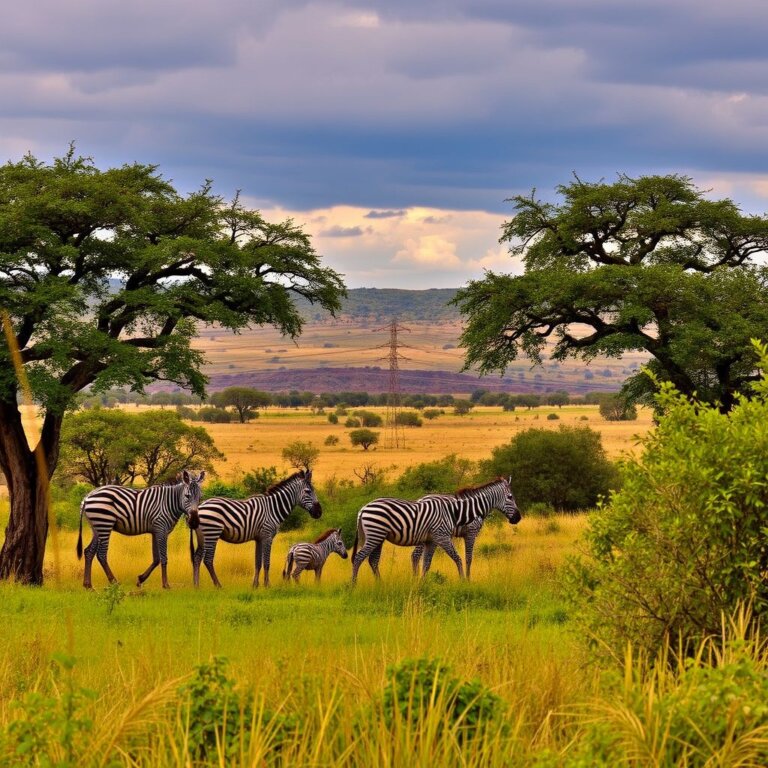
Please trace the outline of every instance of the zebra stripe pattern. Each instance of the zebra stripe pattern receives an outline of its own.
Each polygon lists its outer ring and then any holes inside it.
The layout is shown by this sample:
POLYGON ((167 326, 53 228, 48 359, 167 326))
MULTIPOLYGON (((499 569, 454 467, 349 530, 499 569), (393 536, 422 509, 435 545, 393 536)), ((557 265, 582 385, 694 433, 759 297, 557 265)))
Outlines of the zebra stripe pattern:
MULTIPOLYGON (((224 498, 214 498, 204 501, 198 508, 199 525, 197 529, 198 545, 192 556, 194 585, 199 586, 200 563, 204 563, 216 587, 222 586, 214 569, 215 550, 219 540, 231 543, 256 541, 254 587, 258 587, 260 572, 263 565, 265 586, 269 586, 269 573, 272 542, 282 524, 296 505, 301 506, 315 519, 319 518, 322 511, 313 487, 311 471, 300 471, 274 485, 265 493, 243 500, 224 498)), ((190 542, 194 533, 190 532, 190 542)))
POLYGON ((152 537, 152 563, 137 579, 137 586, 141 586, 157 566, 161 566, 163 588, 169 588, 167 573, 167 538, 182 515, 187 517, 191 527, 196 524, 197 509, 201 498, 201 484, 206 474, 202 471, 196 479, 185 469, 179 481, 162 485, 151 486, 141 490, 113 485, 99 487, 90 492, 81 503, 77 555, 79 560, 85 553, 85 562, 83 586, 88 589, 92 588, 92 562, 96 556, 111 584, 117 581, 107 561, 110 538, 113 531, 125 535, 132 536, 150 533, 152 537), (93 538, 83 552, 82 545, 82 528, 84 515, 93 530, 93 538))
POLYGON ((301 573, 305 570, 311 570, 315 572, 315 581, 319 582, 326 561, 330 554, 334 552, 340 555, 343 559, 347 559, 348 555, 341 536, 341 528, 327 530, 312 543, 303 542, 293 545, 287 555, 286 565, 283 571, 283 577, 286 581, 292 577, 297 583, 301 573))
MULTIPOLYGON (((453 495, 445 496, 447 502, 461 506, 466 506, 470 511, 474 507, 478 517, 466 524, 457 524, 451 534, 453 538, 463 538, 465 545, 466 579, 470 579, 474 545, 488 515, 495 507, 504 511, 503 507, 488 506, 490 502, 487 485, 476 488, 464 489, 453 495)), ((418 575, 420 561, 423 555, 423 575, 427 574, 430 568, 435 549, 434 544, 428 543, 416 547, 411 558, 414 575, 418 575)), ((510 523, 515 524, 519 522, 521 517, 510 488, 510 493, 516 512, 510 515, 505 512, 510 523)), ((463 517, 474 513, 469 511, 459 514, 463 517)), ((435 495, 430 495, 422 498, 428 498, 435 495)))
POLYGON ((520 521, 520 515, 508 479, 500 478, 481 486, 462 490, 452 495, 431 494, 414 501, 390 498, 377 499, 365 505, 358 513, 356 538, 353 553, 352 581, 355 582, 360 565, 367 558, 374 575, 379 578, 378 566, 384 542, 388 541, 401 546, 425 545, 430 564, 436 546, 442 547, 455 563, 460 577, 463 577, 463 565, 451 540, 454 530, 474 524, 478 518, 484 518, 492 508, 500 509, 512 525, 520 521), (357 552, 358 540, 363 544, 357 552))

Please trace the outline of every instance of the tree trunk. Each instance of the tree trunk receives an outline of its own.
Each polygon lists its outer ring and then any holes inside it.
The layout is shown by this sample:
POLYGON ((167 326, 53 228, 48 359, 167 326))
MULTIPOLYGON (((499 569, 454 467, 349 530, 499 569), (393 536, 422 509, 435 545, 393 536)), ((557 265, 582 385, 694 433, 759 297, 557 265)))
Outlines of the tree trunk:
POLYGON ((26 466, 14 467, 9 468, 8 483, 11 505, 9 522, 5 534, 5 539, 0 555, 0 579, 13 579, 23 584, 43 585, 43 565, 48 528, 48 480, 46 476, 40 477, 31 451, 26 466))
POLYGON ((30 448, 22 425, 21 416, 14 398, 11 402, 0 400, 0 468, 6 476, 10 499, 10 517, 5 533, 5 540, 0 553, 0 579, 13 579, 23 584, 41 585, 43 581, 43 565, 48 528, 49 481, 58 457, 61 417, 48 414, 44 419, 39 450, 43 455, 38 459, 30 448))

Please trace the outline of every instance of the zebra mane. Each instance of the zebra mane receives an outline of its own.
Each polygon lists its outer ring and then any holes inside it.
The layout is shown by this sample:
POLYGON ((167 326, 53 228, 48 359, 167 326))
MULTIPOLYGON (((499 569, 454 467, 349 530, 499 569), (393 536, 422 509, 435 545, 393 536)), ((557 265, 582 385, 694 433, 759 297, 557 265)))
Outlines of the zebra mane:
POLYGON ((273 484, 267 488, 265 495, 272 495, 289 484, 298 477, 304 477, 304 471, 297 471, 291 475, 273 484))
POLYGON ((183 482, 180 472, 175 477, 167 478, 166 480, 156 483, 154 487, 161 486, 176 486, 182 484, 183 482))
POLYGON ((313 543, 317 544, 325 540, 335 533, 338 533, 338 529, 334 528, 329 529, 319 536, 313 543))
POLYGON ((496 478, 496 479, 477 486, 466 487, 456 491, 454 495, 458 498, 470 496, 485 489, 501 480, 503 478, 496 478))

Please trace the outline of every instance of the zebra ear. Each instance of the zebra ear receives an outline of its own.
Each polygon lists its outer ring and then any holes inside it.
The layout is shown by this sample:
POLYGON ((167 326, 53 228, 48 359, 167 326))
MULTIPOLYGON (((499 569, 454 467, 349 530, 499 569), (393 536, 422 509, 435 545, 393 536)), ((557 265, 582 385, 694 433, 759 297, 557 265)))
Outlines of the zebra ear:
POLYGON ((206 475, 206 471, 204 470, 202 471, 201 471, 197 479, 197 482, 200 483, 203 481, 206 475))
POLYGON ((182 480, 184 484, 189 484, 190 482, 190 475, 188 471, 189 470, 184 469, 182 473, 182 480))
POLYGON ((510 474, 506 479, 507 482, 510 487, 511 487, 512 481, 512 477, 510 474))
POLYGON ((312 470, 310 469, 306 470, 306 471, 304 476, 307 481, 311 481, 312 477, 312 470))

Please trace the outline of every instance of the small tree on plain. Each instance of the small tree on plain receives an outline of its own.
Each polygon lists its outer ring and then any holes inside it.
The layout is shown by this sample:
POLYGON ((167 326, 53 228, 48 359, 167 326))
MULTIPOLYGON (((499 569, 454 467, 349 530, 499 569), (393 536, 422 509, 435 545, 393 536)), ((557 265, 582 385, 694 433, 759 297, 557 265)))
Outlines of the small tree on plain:
POLYGON ((356 429, 349 433, 350 439, 353 446, 361 446, 366 452, 371 445, 377 444, 379 441, 379 433, 374 432, 371 430, 363 428, 359 429, 356 429))
POLYGON ((601 395, 599 402, 599 411, 601 416, 609 421, 627 421, 637 419, 637 408, 631 404, 619 393, 607 393, 601 395))
POLYGON ((213 394, 210 399, 213 406, 224 408, 232 407, 237 413, 240 423, 247 423, 250 419, 258 417, 258 408, 267 408, 272 402, 272 398, 268 393, 247 387, 229 387, 221 391, 213 394))
POLYGON ((320 449, 315 446, 311 442, 295 441, 285 447, 282 451, 283 458, 293 467, 299 470, 310 471, 316 462, 320 454, 320 449))

